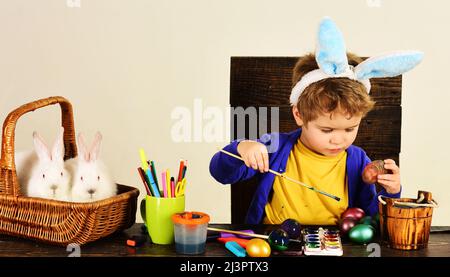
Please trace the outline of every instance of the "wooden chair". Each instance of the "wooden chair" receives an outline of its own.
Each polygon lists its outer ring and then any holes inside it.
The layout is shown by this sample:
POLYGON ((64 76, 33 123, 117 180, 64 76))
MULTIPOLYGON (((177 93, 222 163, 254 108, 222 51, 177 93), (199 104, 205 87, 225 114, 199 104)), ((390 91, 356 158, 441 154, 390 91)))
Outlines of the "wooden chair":
MULTIPOLYGON (((265 132, 271 132, 270 107, 279 107, 279 132, 288 132, 298 128, 293 118, 289 101, 292 84, 291 85, 292 71, 299 57, 231 57, 230 100, 231 107, 241 107, 245 109, 249 107, 256 107, 257 113, 259 107, 268 107, 269 113, 265 121, 265 114, 258 124, 258 134, 261 135, 265 132)), ((376 106, 361 122, 358 135, 354 144, 363 148, 372 160, 390 158, 395 160, 398 164, 399 160, 401 131, 401 76, 391 78, 371 79, 371 96, 376 102, 376 106)), ((244 223, 246 214, 257 185, 257 180, 254 178, 243 182, 232 184, 231 191, 231 203, 232 215, 231 219, 233 224, 244 223)), ((248 138, 248 124, 246 124, 246 133, 238 136, 236 129, 238 118, 231 118, 232 130, 232 139, 243 138, 248 138)))

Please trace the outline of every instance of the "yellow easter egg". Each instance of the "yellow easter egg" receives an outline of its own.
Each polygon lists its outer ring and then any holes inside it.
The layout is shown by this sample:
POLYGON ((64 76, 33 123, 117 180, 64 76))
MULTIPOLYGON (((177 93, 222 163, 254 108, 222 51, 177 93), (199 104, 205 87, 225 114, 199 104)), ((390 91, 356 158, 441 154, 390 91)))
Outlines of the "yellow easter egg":
POLYGON ((270 246, 265 240, 257 238, 255 238, 250 240, 247 244, 246 248, 247 254, 251 257, 269 257, 271 252, 271 250, 270 246))

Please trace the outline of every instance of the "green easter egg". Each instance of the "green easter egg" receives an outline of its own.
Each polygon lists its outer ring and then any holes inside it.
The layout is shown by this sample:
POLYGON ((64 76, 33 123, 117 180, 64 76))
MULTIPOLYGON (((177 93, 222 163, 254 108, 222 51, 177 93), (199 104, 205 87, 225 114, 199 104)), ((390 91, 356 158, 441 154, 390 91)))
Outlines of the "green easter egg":
POLYGON ((375 232, 378 228, 379 222, 380 221, 376 219, 376 216, 373 217, 369 216, 364 216, 359 222, 359 224, 363 224, 370 225, 374 228, 375 232))
POLYGON ((371 241, 373 238, 375 234, 375 230, 371 225, 365 224, 358 224, 351 229, 349 233, 349 237, 353 242, 361 244, 365 244, 371 241))
POLYGON ((375 222, 376 220, 377 225, 379 225, 380 221, 380 215, 378 212, 374 217, 375 222))
POLYGON ((374 230, 379 230, 380 221, 379 220, 379 214, 375 215, 372 219, 371 225, 376 229, 374 230))
POLYGON ((370 225, 372 224, 372 217, 370 216, 366 216, 362 218, 359 222, 359 224, 363 224, 370 225))

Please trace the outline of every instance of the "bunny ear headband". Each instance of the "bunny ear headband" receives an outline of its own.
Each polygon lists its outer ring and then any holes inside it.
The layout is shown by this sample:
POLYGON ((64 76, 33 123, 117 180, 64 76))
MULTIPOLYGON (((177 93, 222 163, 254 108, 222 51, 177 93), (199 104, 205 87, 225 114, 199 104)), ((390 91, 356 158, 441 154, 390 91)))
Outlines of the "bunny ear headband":
POLYGON ((311 71, 304 75, 292 90, 290 97, 290 103, 295 106, 299 97, 304 90, 311 84, 327 78, 334 78, 345 77, 362 83, 366 88, 368 93, 370 93, 370 78, 394 77, 406 72, 415 67, 423 59, 423 53, 418 51, 402 51, 392 52, 368 58, 363 62, 354 67, 348 64, 345 45, 342 34, 336 25, 331 19, 327 17, 322 20, 319 26, 317 45, 315 56, 319 69, 311 71))

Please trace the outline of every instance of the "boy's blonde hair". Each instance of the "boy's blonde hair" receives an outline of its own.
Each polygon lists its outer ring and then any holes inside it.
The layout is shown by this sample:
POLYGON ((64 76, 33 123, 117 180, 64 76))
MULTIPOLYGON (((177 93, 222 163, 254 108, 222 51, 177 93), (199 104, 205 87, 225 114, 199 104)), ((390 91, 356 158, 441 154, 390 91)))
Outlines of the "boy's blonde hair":
MULTIPOLYGON (((339 111, 351 117, 355 115, 364 117, 374 106, 375 102, 369 96, 366 89, 363 84, 357 81, 346 78, 327 78, 312 84, 307 87, 300 96, 297 102, 297 108, 305 125, 310 121, 314 120, 320 115, 326 113, 331 113, 335 111, 339 111)), ((306 73, 319 68, 316 61, 314 54, 309 54, 299 58, 294 68, 292 82, 294 87, 297 83, 306 73)), ((348 61, 349 65, 355 66, 364 60, 351 53, 347 53, 348 61)))

